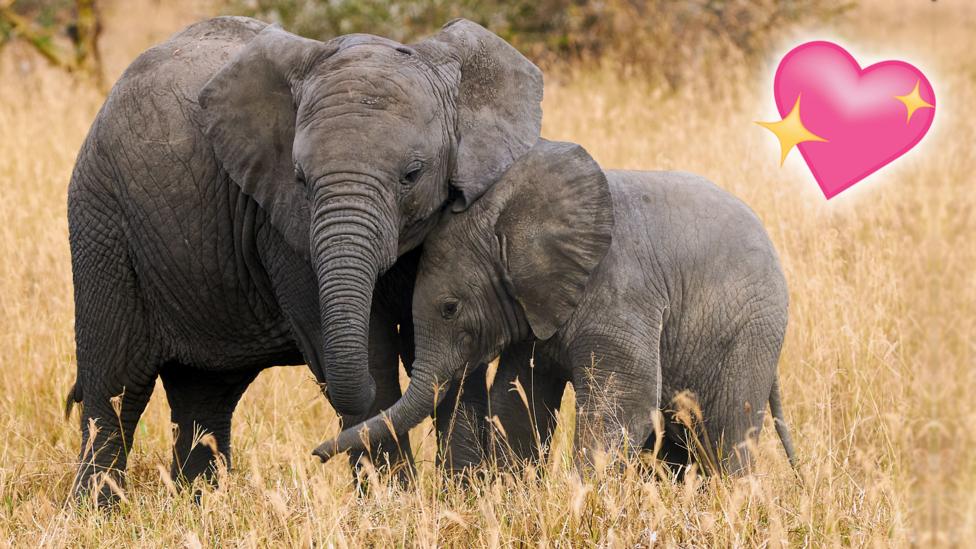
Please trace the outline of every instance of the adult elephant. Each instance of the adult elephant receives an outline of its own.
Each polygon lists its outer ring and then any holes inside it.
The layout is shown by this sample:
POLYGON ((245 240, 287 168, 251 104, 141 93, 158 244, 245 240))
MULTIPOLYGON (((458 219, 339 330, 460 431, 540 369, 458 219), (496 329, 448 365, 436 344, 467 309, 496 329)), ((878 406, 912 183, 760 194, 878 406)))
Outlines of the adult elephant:
POLYGON ((454 20, 431 37, 409 46, 371 35, 348 35, 326 42, 304 39, 250 18, 221 17, 195 24, 141 55, 117 82, 95 121, 79 155, 69 188, 68 209, 76 305, 77 381, 68 399, 83 403, 81 452, 75 492, 87 490, 96 471, 108 471, 120 480, 134 428, 150 396, 157 375, 161 376, 178 430, 172 474, 191 479, 212 469, 214 455, 193 441, 200 429, 213 433, 219 453, 229 461, 231 416, 240 396, 259 371, 267 367, 307 362, 334 406, 348 421, 386 407, 398 399, 397 356, 413 359, 409 299, 417 255, 408 253, 423 240, 438 212, 451 199, 455 210, 467 207, 539 136, 543 79, 539 70, 506 42, 471 21, 454 20))

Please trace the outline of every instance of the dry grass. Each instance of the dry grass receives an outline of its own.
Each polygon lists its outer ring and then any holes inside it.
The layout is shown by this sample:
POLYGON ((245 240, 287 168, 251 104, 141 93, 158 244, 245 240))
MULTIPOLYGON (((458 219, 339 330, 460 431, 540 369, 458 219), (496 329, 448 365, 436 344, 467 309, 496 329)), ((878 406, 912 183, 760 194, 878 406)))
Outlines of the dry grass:
MULTIPOLYGON (((540 480, 501 476, 463 491, 447 484, 432 468, 433 438, 428 425, 412 433, 422 459, 418 481, 410 490, 378 489, 363 499, 354 494, 342 459, 321 467, 308 452, 338 426, 304 368, 274 369, 262 374, 243 399, 234 424, 236 467, 218 491, 206 491, 201 506, 168 490, 158 468, 168 468, 171 439, 166 402, 160 386, 139 426, 129 471, 128 503, 111 515, 64 507, 80 439, 76 423, 62 420, 61 401, 74 377, 70 267, 66 237, 65 190, 76 151, 100 103, 99 95, 40 65, 25 74, 21 55, 8 50, 0 60, 0 430, 0 539, 12 545, 175 546, 333 545, 338 546, 713 546, 966 544, 976 537, 976 409, 969 393, 976 384, 973 336, 976 332, 976 257, 974 205, 976 90, 976 8, 959 1, 865 1, 830 33, 865 58, 896 54, 913 60, 929 73, 940 100, 936 125, 919 149, 851 192, 825 203, 796 153, 779 169, 774 139, 751 121, 773 116, 769 82, 730 66, 722 79, 689 83, 679 95, 663 96, 605 74, 550 74, 545 105, 545 136, 582 142, 605 166, 682 169, 705 174, 749 203, 765 222, 782 258, 792 293, 791 319, 781 366, 784 398, 802 463, 803 484, 795 482, 769 424, 761 440, 757 475, 736 480, 699 479, 683 484, 641 479, 631 468, 580 485, 567 464, 568 425, 558 431, 554 459, 540 480)), ((119 50, 133 55, 151 38, 141 33, 138 40, 120 40, 119 50)), ((186 15, 152 19, 153 28, 182 25, 186 15)))

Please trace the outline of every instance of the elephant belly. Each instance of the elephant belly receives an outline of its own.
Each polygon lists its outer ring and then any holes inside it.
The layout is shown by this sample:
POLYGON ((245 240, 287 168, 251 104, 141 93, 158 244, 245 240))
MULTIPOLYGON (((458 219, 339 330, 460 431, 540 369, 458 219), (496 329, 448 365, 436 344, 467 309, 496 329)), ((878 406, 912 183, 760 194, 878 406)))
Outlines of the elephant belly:
POLYGON ((144 293, 163 347, 170 355, 184 363, 218 369, 229 369, 302 363, 301 354, 293 341, 287 321, 273 304, 264 302, 254 286, 236 281, 230 284, 221 278, 201 278, 199 270, 190 267, 181 272, 166 271, 167 275, 149 276, 144 293))

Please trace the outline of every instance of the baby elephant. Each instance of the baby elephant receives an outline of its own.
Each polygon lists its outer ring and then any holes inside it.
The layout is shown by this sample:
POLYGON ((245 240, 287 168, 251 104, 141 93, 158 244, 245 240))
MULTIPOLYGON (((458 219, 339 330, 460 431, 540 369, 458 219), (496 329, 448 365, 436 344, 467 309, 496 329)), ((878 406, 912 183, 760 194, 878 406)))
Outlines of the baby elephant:
MULTIPOLYGON (((505 364, 513 347, 535 341, 533 375, 574 384, 578 419, 575 440, 578 459, 626 443, 631 449, 654 446, 654 413, 685 389, 695 394, 704 419, 695 429, 701 445, 692 444, 673 413, 666 419, 662 453, 669 462, 687 462, 690 448, 727 472, 738 472, 752 463, 746 442, 760 431, 767 401, 791 463, 794 453, 782 415, 777 380, 777 364, 787 322, 788 294, 776 253, 757 217, 743 203, 699 176, 674 172, 603 171, 579 145, 541 140, 503 174, 502 179, 467 211, 446 214, 425 242, 413 299, 416 354, 411 382, 404 396, 383 414, 348 429, 314 451, 324 461, 338 453, 376 445, 391 436, 390 427, 401 436, 433 412, 449 385, 504 351, 501 369, 525 366, 505 364)), ((524 426, 505 426, 507 431, 524 431, 524 426)), ((558 393, 548 406, 558 405, 558 393)))

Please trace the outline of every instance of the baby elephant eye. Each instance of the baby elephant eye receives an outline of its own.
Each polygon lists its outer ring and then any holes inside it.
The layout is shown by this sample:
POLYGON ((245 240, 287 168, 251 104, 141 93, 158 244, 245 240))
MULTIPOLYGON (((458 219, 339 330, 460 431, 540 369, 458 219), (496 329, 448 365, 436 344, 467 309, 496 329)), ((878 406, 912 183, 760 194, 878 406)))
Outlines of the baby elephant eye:
POLYGON ((441 314, 444 319, 449 320, 455 317, 459 309, 459 301, 452 299, 446 301, 442 303, 441 308, 441 314))

